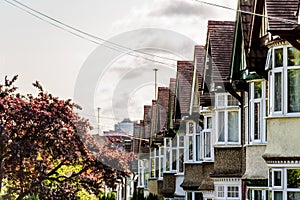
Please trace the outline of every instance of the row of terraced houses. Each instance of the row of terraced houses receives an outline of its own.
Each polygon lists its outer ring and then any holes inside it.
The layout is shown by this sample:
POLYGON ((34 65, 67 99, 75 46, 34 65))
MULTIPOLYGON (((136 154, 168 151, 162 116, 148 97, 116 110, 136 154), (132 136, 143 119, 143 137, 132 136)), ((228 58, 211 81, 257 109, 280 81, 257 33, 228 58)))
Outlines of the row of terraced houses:
POLYGON ((195 46, 193 61, 177 61, 177 74, 175 78, 171 78, 169 87, 158 87, 157 99, 152 100, 152 105, 144 105, 144 118, 139 123, 135 123, 134 130, 133 151, 138 154, 138 165, 136 190, 141 191, 145 194, 153 193, 165 199, 208 200, 248 200, 300 200, 300 194, 300 49, 299 4, 299 0, 239 0, 236 16, 236 21, 208 21, 207 39, 204 46, 195 46))

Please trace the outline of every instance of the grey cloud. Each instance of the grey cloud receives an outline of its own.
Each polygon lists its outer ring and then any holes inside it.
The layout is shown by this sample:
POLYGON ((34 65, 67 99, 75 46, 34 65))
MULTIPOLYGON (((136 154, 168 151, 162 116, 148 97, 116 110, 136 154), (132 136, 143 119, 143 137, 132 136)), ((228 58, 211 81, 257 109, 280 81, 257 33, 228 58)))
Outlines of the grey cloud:
POLYGON ((206 6, 204 6, 200 3, 191 2, 179 0, 174 0, 172 1, 163 1, 165 2, 162 6, 155 10, 150 11, 147 15, 158 16, 169 16, 167 17, 174 16, 195 16, 199 17, 199 16, 207 18, 207 16, 210 16, 215 14, 214 10, 210 9, 206 6))

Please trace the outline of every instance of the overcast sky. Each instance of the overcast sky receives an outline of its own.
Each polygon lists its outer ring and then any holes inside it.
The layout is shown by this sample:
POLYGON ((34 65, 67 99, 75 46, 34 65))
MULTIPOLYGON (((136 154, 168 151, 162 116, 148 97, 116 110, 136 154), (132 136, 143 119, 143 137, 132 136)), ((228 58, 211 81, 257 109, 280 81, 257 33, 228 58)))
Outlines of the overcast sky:
MULTIPOLYGON (((75 85, 82 70, 97 53, 105 57, 108 50, 95 44, 52 26, 1 0, 0 8, 0 78, 2 83, 6 74, 10 77, 16 74, 20 75, 17 84, 21 93, 36 93, 31 83, 38 79, 46 90, 62 98, 74 98, 75 85)), ((235 20, 235 12, 207 5, 190 0, 113 0, 108 1, 100 0, 90 0, 86 1, 80 0, 19 0, 26 5, 78 29, 111 41, 116 41, 134 48, 142 42, 135 38, 126 41, 122 41, 128 32, 135 33, 142 29, 154 29, 171 31, 169 34, 173 41, 178 37, 178 44, 186 38, 197 44, 205 45, 207 20, 235 20)), ((153 97, 154 77, 153 66, 161 67, 158 73, 159 86, 167 86, 170 77, 175 77, 175 66, 172 70, 169 66, 163 67, 150 61, 137 57, 121 54, 102 67, 102 72, 97 81, 97 85, 93 85, 95 92, 93 99, 93 108, 87 108, 81 113, 95 125, 97 119, 95 118, 97 107, 101 107, 101 130, 112 129, 114 123, 124 117, 129 117, 133 120, 141 119, 143 104, 150 104, 153 97), (118 107, 126 108, 127 112, 120 114, 118 107), (151 76, 152 82, 140 82, 151 76), (125 88, 130 88, 127 94, 125 88), (128 84, 127 80, 134 80, 128 84)), ((158 49, 164 41, 157 31, 150 36, 146 34, 143 38, 152 38, 144 44, 139 47, 145 52, 182 60, 192 60, 192 54, 181 54, 165 47, 158 49)), ((207 0, 208 2, 230 7, 236 8, 237 0, 207 0)), ((193 45, 182 47, 189 49, 193 52, 193 45)), ((177 63, 169 60, 170 65, 177 63)), ((103 57, 95 61, 102 62, 103 57)), ((158 58, 152 57, 151 59, 158 60, 158 58)))

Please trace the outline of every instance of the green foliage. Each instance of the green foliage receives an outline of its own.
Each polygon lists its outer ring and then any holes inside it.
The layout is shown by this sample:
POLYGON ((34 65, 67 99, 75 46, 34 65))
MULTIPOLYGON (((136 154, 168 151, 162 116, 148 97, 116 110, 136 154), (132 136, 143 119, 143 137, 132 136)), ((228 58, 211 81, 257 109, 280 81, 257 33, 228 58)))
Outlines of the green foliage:
POLYGON ((154 194, 150 193, 149 196, 146 197, 145 200, 159 200, 158 196, 154 194))
POLYGON ((27 200, 40 200, 38 195, 32 194, 33 195, 29 195, 24 199, 27 200))
POLYGON ((116 194, 114 192, 110 192, 108 193, 106 195, 106 193, 99 195, 99 199, 102 200, 116 200, 116 194))
POLYGON ((144 193, 140 191, 136 191, 136 189, 133 194, 133 198, 132 196, 131 200, 160 200, 164 198, 160 197, 162 198, 158 198, 158 196, 154 194, 150 193, 147 197, 144 197, 144 193))

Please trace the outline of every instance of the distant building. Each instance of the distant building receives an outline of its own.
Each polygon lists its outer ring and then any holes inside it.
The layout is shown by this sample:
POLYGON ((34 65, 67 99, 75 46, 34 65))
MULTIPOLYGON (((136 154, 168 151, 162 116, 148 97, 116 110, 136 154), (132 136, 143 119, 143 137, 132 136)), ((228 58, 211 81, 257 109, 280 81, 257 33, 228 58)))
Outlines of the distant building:
POLYGON ((135 123, 128 118, 124 118, 126 119, 123 119, 123 121, 119 122, 116 124, 115 125, 115 131, 122 132, 126 132, 131 136, 133 136, 134 124, 135 123))

